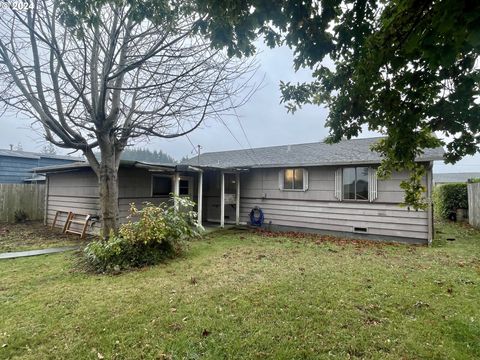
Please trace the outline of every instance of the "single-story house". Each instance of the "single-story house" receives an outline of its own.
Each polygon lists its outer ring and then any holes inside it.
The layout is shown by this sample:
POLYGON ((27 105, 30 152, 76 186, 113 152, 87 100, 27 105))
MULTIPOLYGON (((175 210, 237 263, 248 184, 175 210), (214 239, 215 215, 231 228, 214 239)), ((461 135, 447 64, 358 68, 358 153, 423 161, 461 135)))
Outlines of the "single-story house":
POLYGON ((51 154, 44 154, 31 152, 11 150, 4 149, 0 149, 0 183, 45 183, 45 177, 40 174, 32 173, 32 169, 41 167, 65 164, 79 161, 80 159, 67 156, 63 156, 51 154))
MULTIPOLYGON (((119 173, 119 204, 121 222, 127 217, 130 203, 140 204, 145 201, 156 203, 167 201, 171 192, 190 197, 196 202, 200 221, 204 223, 217 223, 222 226, 227 223, 248 224, 251 209, 257 206, 264 212, 264 225, 274 230, 284 230, 311 231, 363 238, 428 244, 433 238, 432 212, 430 207, 425 211, 415 211, 399 206, 405 195, 399 183, 408 177, 408 172, 393 173, 388 180, 377 179, 376 169, 381 160, 380 155, 369 149, 379 138, 343 140, 336 144, 327 144, 322 142, 241 150, 206 153, 178 164, 150 164, 132 161, 121 161, 119 173)), ((76 163, 59 166, 44 167, 36 170, 47 175, 46 207, 46 222, 51 223, 57 210, 99 215, 98 189, 96 176, 87 163, 76 163)), ((427 169, 423 181, 427 191, 427 199, 431 198, 433 161, 443 159, 443 148, 428 149, 416 160, 427 169)))
POLYGON ((446 184, 451 183, 466 183, 473 179, 480 179, 480 172, 467 172, 463 173, 433 173, 433 182, 434 186, 446 184))

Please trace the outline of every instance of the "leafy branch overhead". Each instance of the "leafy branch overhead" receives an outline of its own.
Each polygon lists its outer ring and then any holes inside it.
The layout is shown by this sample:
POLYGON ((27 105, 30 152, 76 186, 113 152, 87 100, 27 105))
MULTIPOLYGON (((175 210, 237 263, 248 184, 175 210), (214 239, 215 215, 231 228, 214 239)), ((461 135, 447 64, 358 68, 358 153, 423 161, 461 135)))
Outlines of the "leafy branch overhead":
POLYGON ((418 208, 424 206, 421 194, 421 169, 413 160, 424 149, 446 144, 446 162, 455 162, 466 155, 478 153, 480 142, 480 117, 478 56, 480 48, 480 3, 476 1, 448 0, 439 1, 411 0, 382 1, 378 0, 343 1, 339 0, 307 1, 299 0, 241 1, 197 0, 199 13, 208 15, 201 28, 217 47, 227 47, 230 55, 251 55, 255 50, 253 43, 257 36, 263 36, 267 44, 273 47, 286 44, 295 50, 295 68, 310 67, 315 79, 312 83, 281 83, 282 100, 291 113, 306 104, 328 106, 329 114, 326 125, 330 130, 329 140, 333 142, 357 136, 365 127, 389 136, 375 147, 385 158, 380 173, 387 176, 391 171, 405 168, 413 171, 412 178, 401 186, 407 191, 406 204, 418 208), (437 140, 434 134, 446 137, 444 141, 437 140))

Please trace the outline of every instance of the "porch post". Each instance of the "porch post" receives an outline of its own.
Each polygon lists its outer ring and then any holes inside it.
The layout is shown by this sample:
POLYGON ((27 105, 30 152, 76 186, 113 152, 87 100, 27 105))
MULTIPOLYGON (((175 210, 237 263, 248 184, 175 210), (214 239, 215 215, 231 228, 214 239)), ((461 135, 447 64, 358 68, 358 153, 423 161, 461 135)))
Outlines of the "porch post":
POLYGON ((224 228, 225 208, 225 175, 223 171, 221 173, 221 177, 220 192, 221 190, 220 199, 220 208, 221 206, 220 213, 220 227, 223 228, 224 228))
POLYGON ((432 177, 433 179, 432 173, 433 163, 431 162, 426 172, 427 192, 427 212, 428 236, 427 234, 428 241, 428 245, 432 245, 434 231, 433 226, 433 222, 432 199, 432 177))
POLYGON ((198 175, 198 190, 197 209, 197 216, 198 224, 202 226, 202 217, 203 189, 203 172, 199 172, 198 175))
MULTIPOLYGON (((178 172, 176 172, 174 173, 173 182, 173 192, 176 197, 180 196, 179 195, 179 187, 180 177, 178 172)), ((178 210, 178 203, 176 199, 175 198, 174 204, 175 210, 178 210)))
POLYGON ((238 171, 236 174, 236 225, 239 225, 240 223, 240 174, 238 171))

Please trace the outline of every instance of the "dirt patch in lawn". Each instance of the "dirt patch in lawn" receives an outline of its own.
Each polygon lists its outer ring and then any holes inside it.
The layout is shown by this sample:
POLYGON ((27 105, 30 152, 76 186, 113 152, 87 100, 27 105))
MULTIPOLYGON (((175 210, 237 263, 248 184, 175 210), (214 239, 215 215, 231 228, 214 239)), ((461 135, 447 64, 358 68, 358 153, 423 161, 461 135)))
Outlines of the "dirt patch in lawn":
POLYGON ((86 245, 93 237, 87 237, 84 239, 80 239, 78 235, 68 234, 63 234, 60 229, 52 229, 41 222, 33 221, 28 221, 28 222, 16 224, 12 224, 0 223, 0 252, 23 251, 23 250, 40 249, 52 247, 79 245, 86 245))

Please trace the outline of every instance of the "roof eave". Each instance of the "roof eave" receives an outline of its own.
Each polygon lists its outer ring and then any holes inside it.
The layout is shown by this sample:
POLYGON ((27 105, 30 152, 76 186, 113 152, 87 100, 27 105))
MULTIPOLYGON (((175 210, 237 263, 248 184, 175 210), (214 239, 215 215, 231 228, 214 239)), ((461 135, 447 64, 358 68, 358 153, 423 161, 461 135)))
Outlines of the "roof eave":
MULTIPOLYGON (((376 160, 362 160, 340 161, 319 162, 315 163, 289 163, 267 164, 259 164, 239 166, 240 165, 230 166, 228 165, 224 166, 216 165, 218 166, 206 165, 196 165, 202 169, 221 170, 230 170, 242 168, 243 169, 271 168, 299 167, 318 167, 337 166, 352 165, 356 164, 367 165, 378 165, 381 163, 381 159, 376 160)), ((430 156, 428 157, 421 157, 416 159, 415 162, 426 162, 443 160, 443 156, 430 156)))

